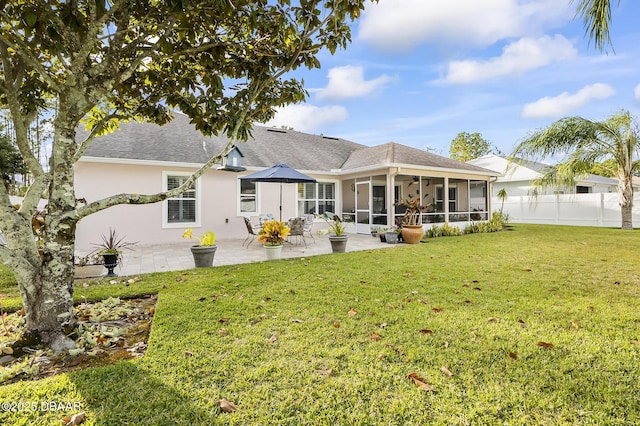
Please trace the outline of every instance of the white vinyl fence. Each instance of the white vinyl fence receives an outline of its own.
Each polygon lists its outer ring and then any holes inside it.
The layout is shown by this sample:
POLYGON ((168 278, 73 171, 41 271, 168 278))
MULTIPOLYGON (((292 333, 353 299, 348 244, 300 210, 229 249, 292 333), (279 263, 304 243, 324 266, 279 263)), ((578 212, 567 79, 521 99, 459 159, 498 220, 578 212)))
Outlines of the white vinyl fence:
MULTIPOLYGON (((503 211, 508 214, 512 223, 555 224, 564 225, 610 227, 621 227, 621 212, 619 204, 619 195, 615 193, 593 193, 591 194, 580 194, 544 195, 536 197, 522 196, 510 196, 505 200, 503 211)), ((633 218, 633 228, 640 228, 640 194, 636 193, 634 197, 633 218)), ((502 204, 495 196, 492 200, 493 211, 499 211, 502 204)))

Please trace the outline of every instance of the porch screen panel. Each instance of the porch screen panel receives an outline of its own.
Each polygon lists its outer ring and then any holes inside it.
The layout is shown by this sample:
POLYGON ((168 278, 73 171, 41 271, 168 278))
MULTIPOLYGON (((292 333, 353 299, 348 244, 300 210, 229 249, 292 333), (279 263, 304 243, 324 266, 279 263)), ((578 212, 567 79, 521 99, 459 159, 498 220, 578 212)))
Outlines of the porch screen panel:
MULTIPOLYGON (((192 223, 196 222, 196 195, 195 184, 190 189, 178 196, 167 200, 167 219, 168 223, 192 223)), ((167 189, 169 190, 177 188, 185 183, 188 177, 186 176, 167 176, 167 189)))

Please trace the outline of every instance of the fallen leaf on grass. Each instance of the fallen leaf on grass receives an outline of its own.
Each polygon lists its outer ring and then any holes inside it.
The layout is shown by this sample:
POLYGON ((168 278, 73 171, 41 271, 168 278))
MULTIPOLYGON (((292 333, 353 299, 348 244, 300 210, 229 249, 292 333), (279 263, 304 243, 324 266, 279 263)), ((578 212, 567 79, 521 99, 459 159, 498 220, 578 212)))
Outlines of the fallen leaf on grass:
POLYGON ((229 334, 228 330, 224 328, 221 328, 218 333, 219 333, 220 336, 228 336, 229 334))
POLYGON ((2 354, 11 355, 14 353, 13 349, 10 347, 3 347, 1 350, 1 352, 2 354))
POLYGON ((499 318, 493 317, 489 317, 488 320, 488 322, 499 322, 500 320, 499 318))
POLYGON ((427 391, 434 391, 434 387, 428 384, 424 378, 418 376, 416 372, 412 373, 407 376, 416 386, 422 390, 427 391))
POLYGON ((629 342, 633 345, 640 345, 640 341, 636 340, 632 340, 629 342))
POLYGON ((290 318, 290 322, 299 323, 304 323, 304 321, 299 319, 292 318, 291 320, 290 318))
POLYGON ((509 352, 509 356, 513 359, 518 359, 518 355, 514 352, 509 352))
POLYGON ((276 334, 274 334, 269 338, 269 342, 271 343, 275 343, 276 342, 278 338, 276 334))
POLYGON ((219 401, 220 407, 222 411, 227 413, 236 412, 238 409, 236 405, 232 402, 228 400, 224 397, 223 399, 219 401))
POLYGON ((573 328, 577 330, 578 328, 579 330, 579 325, 572 320, 571 319, 570 324, 573 328))
POLYGON ((332 326, 335 328, 340 328, 340 323, 338 322, 333 322, 332 326))
POLYGON ((437 313, 443 312, 444 310, 444 309, 439 307, 436 307, 432 308, 433 311, 437 313))
POLYGON ((86 417, 86 413, 83 411, 72 416, 63 418, 62 420, 65 425, 68 426, 75 426, 79 425, 85 421, 86 417))
POLYGON ((589 306, 586 308, 590 311, 593 311, 594 309, 594 307, 593 306, 589 306))
POLYGON ((447 341, 445 341, 443 346, 446 348, 450 347, 449 346, 449 342, 447 341))
POLYGON ((374 330, 371 335, 371 340, 373 341, 377 341, 381 340, 382 337, 377 333, 374 330))
POLYGON ((552 343, 544 342, 541 341, 537 343, 537 346, 545 348, 550 348, 548 349, 555 348, 555 347, 552 343))
POLYGON ((323 377, 327 377, 332 375, 333 370, 331 369, 320 369, 322 370, 317 370, 318 375, 322 376, 323 377))
POLYGON ((426 334, 433 334, 434 332, 433 330, 429 329, 423 329, 419 331, 421 332, 419 333, 426 334))
POLYGON ((184 354, 185 352, 185 356, 193 357, 194 355, 194 353, 189 351, 185 351, 184 354))
POLYGON ((440 371, 444 374, 449 377, 452 377, 453 375, 453 374, 447 367, 443 366, 440 369, 440 371))
POLYGON ((352 309, 349 310, 348 313, 349 316, 354 316, 358 314, 357 310, 352 308, 352 309))
POLYGON ((227 323, 230 320, 226 318, 222 318, 217 321, 221 324, 227 323))
POLYGON ((473 290, 480 291, 481 291, 481 288, 479 287, 474 287, 473 290))

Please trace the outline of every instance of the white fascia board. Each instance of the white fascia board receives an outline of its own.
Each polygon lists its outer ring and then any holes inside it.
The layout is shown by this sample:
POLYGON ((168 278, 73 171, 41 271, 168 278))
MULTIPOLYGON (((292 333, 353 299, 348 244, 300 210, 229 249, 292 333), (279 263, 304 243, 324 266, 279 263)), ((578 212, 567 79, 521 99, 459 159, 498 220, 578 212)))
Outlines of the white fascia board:
POLYGON ((194 168, 198 169, 204 165, 201 163, 184 163, 168 161, 148 160, 115 158, 97 157, 83 156, 77 161, 81 162, 109 164, 129 165, 154 166, 180 168, 194 168))
POLYGON ((485 169, 487 171, 479 171, 460 169, 441 167, 424 166, 412 164, 386 163, 388 164, 382 164, 345 170, 344 168, 337 171, 333 168, 332 172, 336 172, 337 176, 348 174, 376 171, 394 168, 399 168, 401 174, 403 169, 423 170, 427 172, 453 173, 495 177, 504 176, 497 172, 485 169))

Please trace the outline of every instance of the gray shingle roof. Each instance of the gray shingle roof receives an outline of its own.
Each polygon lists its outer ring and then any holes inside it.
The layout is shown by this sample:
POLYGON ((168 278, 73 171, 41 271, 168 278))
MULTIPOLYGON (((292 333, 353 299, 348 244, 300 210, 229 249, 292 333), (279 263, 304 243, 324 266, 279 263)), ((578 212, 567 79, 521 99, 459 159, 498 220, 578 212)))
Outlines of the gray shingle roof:
POLYGON ((372 147, 365 147, 353 152, 343 166, 343 169, 353 169, 378 165, 394 164, 417 165, 425 167, 456 169, 462 170, 487 172, 487 170, 476 166, 427 152, 423 150, 392 142, 372 147))
MULTIPOLYGON (((295 169, 315 171, 329 171, 333 169, 349 170, 364 167, 385 166, 391 164, 408 164, 427 167, 435 167, 487 172, 487 170, 403 145, 391 143, 370 147, 347 140, 303 133, 290 130, 254 126, 252 138, 246 143, 241 142, 236 144, 243 155, 243 167, 270 167, 277 163, 285 163, 295 169)), ((174 120, 163 126, 147 123, 130 122, 121 124, 120 130, 97 138, 87 149, 83 155, 91 157, 202 164, 225 147, 229 139, 224 135, 209 137, 204 136, 191 125, 188 117, 176 112, 174 120)), ((89 133, 82 127, 78 129, 77 140, 82 141, 89 133)))
MULTIPOLYGON (((174 120, 163 126, 147 123, 130 122, 121 124, 120 130, 97 138, 85 151, 84 156, 94 157, 156 161, 166 161, 202 164, 225 147, 229 139, 224 135, 210 137, 204 136, 189 123, 189 117, 176 112, 174 120)), ((293 168, 307 170, 327 170, 340 168, 351 152, 365 146, 347 140, 303 133, 290 130, 254 126, 252 131, 253 135, 246 143, 240 142, 236 145, 244 156, 242 165, 252 167, 270 167, 277 163, 283 162, 293 168)), ((89 133, 82 128, 78 130, 77 140, 82 141, 89 133)))

